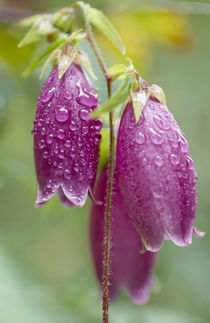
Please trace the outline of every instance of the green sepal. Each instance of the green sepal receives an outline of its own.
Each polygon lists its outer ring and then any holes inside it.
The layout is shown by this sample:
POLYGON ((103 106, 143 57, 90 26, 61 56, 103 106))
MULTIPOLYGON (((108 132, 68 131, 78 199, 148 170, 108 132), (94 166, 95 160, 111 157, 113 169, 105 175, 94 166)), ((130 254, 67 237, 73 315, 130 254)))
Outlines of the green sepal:
POLYGON ((130 92, 132 101, 134 115, 136 123, 138 122, 141 115, 141 113, 150 95, 149 87, 145 81, 140 79, 139 82, 139 89, 137 90, 132 88, 130 92))
POLYGON ((76 55, 74 60, 85 68, 92 79, 97 80, 97 78, 93 71, 89 57, 84 51, 78 51, 76 55))
POLYGON ((42 78, 44 74, 46 69, 47 69, 48 65, 55 60, 57 60, 59 56, 61 50, 59 49, 55 49, 49 56, 45 62, 42 68, 40 76, 40 80, 42 78))
POLYGON ((131 85, 130 80, 128 77, 122 81, 120 86, 111 97, 107 102, 107 103, 103 105, 96 110, 92 113, 92 117, 95 117, 93 118, 100 116, 101 114, 108 113, 112 111, 117 107, 122 104, 126 101, 129 95, 131 85))
POLYGON ((71 45, 67 45, 65 49, 59 52, 58 61, 58 76, 60 80, 62 77, 68 69, 71 64, 73 61, 76 55, 76 48, 71 45))
POLYGON ((113 79, 111 80, 121 79, 121 80, 126 78, 128 73, 128 67, 126 65, 122 64, 117 64, 115 65, 114 65, 108 69, 108 75, 113 79))
POLYGON ((160 102, 164 104, 166 104, 166 99, 165 94, 162 88, 155 84, 152 84, 150 87, 150 94, 153 98, 154 97, 160 102))
POLYGON ((23 73, 23 77, 25 77, 32 73, 35 70, 43 65, 45 61, 48 57, 54 50, 63 48, 67 43, 68 42, 68 38, 63 38, 55 41, 44 49, 39 54, 29 65, 23 73))
POLYGON ((89 22, 107 37, 119 50, 122 54, 125 54, 125 47, 118 33, 112 24, 106 16, 100 11, 99 10, 88 6, 87 14, 87 18, 89 22))

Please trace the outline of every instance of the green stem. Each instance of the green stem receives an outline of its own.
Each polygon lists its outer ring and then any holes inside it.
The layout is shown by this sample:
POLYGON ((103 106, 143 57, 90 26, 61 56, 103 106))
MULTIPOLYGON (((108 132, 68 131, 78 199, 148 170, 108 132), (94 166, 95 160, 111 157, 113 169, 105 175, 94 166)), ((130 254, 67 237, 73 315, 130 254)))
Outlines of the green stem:
MULTIPOLYGON (((103 323, 109 323, 109 290, 110 268, 110 260, 111 238, 111 227, 112 205, 112 194, 113 188, 114 170, 115 164, 114 143, 115 139, 114 136, 114 132, 113 117, 112 112, 109 113, 110 141, 110 151, 109 155, 108 176, 106 195, 105 223, 104 242, 103 280, 102 289, 102 299, 103 305, 102 303, 103 317, 103 323)), ((101 68, 103 72, 107 83, 107 87, 108 97, 111 97, 112 88, 111 84, 112 80, 108 75, 107 69, 99 50, 97 46, 91 30, 90 24, 86 21, 86 27, 87 37, 97 58, 101 68)))

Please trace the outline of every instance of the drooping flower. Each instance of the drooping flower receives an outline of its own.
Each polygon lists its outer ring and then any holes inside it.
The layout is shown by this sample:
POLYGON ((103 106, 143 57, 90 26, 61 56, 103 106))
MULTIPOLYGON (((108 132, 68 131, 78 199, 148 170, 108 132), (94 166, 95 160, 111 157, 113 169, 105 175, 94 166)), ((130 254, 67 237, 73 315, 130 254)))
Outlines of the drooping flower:
POLYGON ((41 206, 46 202, 57 192, 61 200, 67 207, 81 206, 85 203, 88 192, 92 192, 96 174, 98 161, 98 154, 100 138, 100 131, 103 123, 99 120, 94 120, 90 119, 90 113, 97 107, 98 101, 93 87, 80 66, 73 63, 69 68, 61 79, 58 78, 58 66, 54 68, 41 90, 40 96, 38 99, 36 115, 34 123, 34 151, 36 170, 39 187, 36 205, 41 206))
MULTIPOLYGON (((149 297, 149 293, 152 283, 152 273, 155 261, 156 254, 148 251, 141 253, 143 245, 139 236, 133 225, 129 216, 121 194, 119 189, 117 177, 116 175, 115 178, 113 193, 112 212, 111 237, 111 253, 110 276, 109 297, 112 302, 117 296, 120 290, 124 288, 128 293, 135 304, 142 304, 148 301, 149 297)), ((90 229, 91 241, 91 246, 97 277, 102 285, 103 267, 104 235, 105 215, 105 203, 107 176, 105 168, 100 175, 96 185, 96 198, 104 203, 100 205, 93 203, 91 211, 90 229)))
POLYGON ((196 182, 197 176, 195 172, 193 161, 190 156, 188 143, 173 116, 168 110, 166 106, 151 96, 147 102, 143 110, 140 119, 136 125, 134 118, 132 103, 128 102, 121 120, 118 136, 117 145, 117 160, 116 165, 120 188, 126 204, 129 210, 129 214, 147 249, 153 251, 158 251, 162 244, 164 239, 172 240, 176 245, 182 246, 186 246, 191 243, 192 235, 193 232, 200 236, 204 234, 197 231, 194 227, 197 200, 196 199, 196 182))

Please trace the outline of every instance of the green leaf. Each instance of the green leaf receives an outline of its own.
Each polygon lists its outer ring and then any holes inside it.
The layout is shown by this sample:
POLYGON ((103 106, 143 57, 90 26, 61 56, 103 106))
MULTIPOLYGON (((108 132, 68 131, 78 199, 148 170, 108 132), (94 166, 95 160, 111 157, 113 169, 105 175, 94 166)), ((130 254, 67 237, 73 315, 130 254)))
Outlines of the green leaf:
POLYGON ((120 79, 125 79, 127 75, 128 71, 128 69, 126 65, 122 64, 117 64, 115 65, 114 65, 110 68, 108 70, 108 74, 113 80, 120 79))
POLYGON ((39 41, 43 39, 47 36, 51 35, 56 32, 56 28, 54 27, 53 26, 50 20, 48 15, 44 15, 46 16, 41 16, 37 18, 36 19, 32 27, 31 28, 26 34, 19 44, 18 47, 22 47, 35 42, 39 41))
POLYGON ((95 117, 93 118, 100 116, 101 114, 108 113, 112 111, 117 107, 122 104, 125 103, 129 95, 130 87, 131 86, 129 78, 127 76, 127 78, 123 80, 120 86, 116 91, 111 97, 105 105, 103 105, 96 110, 92 113, 92 117, 95 117))
POLYGON ((88 7, 87 14, 88 14, 87 18, 93 26, 100 30, 120 51, 123 54, 125 54, 125 47, 118 33, 107 17, 100 11, 94 8, 88 7))
POLYGON ((37 19, 41 17, 40 15, 35 15, 22 19, 19 23, 20 26, 25 27, 30 26, 35 23, 37 19))
POLYGON ((54 50, 63 48, 66 44, 67 44, 68 40, 67 38, 61 38, 63 39, 59 39, 41 51, 41 52, 29 65, 23 73, 23 77, 25 77, 32 73, 35 70, 43 65, 48 57, 54 50))

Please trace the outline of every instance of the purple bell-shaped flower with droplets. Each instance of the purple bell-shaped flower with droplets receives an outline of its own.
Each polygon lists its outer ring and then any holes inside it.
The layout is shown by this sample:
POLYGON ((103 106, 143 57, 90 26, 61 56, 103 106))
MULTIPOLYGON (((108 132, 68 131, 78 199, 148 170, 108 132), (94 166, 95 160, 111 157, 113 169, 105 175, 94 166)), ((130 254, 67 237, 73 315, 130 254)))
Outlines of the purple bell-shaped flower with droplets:
MULTIPOLYGON (((115 176, 114 187, 113 192, 112 211, 111 240, 110 282, 109 291, 109 298, 111 302, 116 298, 120 290, 121 289, 125 289, 134 303, 139 304, 143 304, 147 302, 149 298, 149 294, 153 280, 152 275, 156 257, 156 253, 145 251, 141 239, 132 222, 129 216, 122 196, 118 184, 117 176, 115 176)), ((101 284, 103 280, 103 261, 104 239, 105 213, 105 203, 107 176, 107 169, 104 169, 101 173, 97 182, 95 192, 97 200, 103 201, 103 204, 99 205, 93 203, 91 208, 90 231, 91 247, 97 276, 101 284)))
POLYGON ((41 93, 38 99, 36 115, 34 123, 34 153, 36 170, 39 187, 36 203, 37 206, 41 206, 57 193, 62 203, 68 207, 79 206, 83 206, 87 198, 88 192, 92 193, 96 175, 98 162, 99 145, 101 137, 100 131, 102 127, 102 121, 90 119, 90 113, 98 106, 98 100, 95 93, 95 90, 80 66, 73 63, 68 69, 61 79, 58 78, 58 67, 56 66, 41 89, 41 93))
POLYGON ((203 236, 203 233, 197 231, 194 227, 197 203, 196 186, 196 182, 197 176, 195 172, 193 161, 190 156, 188 143, 173 116, 168 110, 166 106, 153 97, 150 96, 143 110, 139 121, 135 124, 132 102, 128 103, 123 114, 119 128, 117 144, 117 158, 116 165, 120 188, 131 218, 135 227, 139 233, 147 249, 153 251, 159 250, 162 244, 164 239, 172 240, 177 246, 186 246, 191 243, 193 231, 198 236, 203 236))

